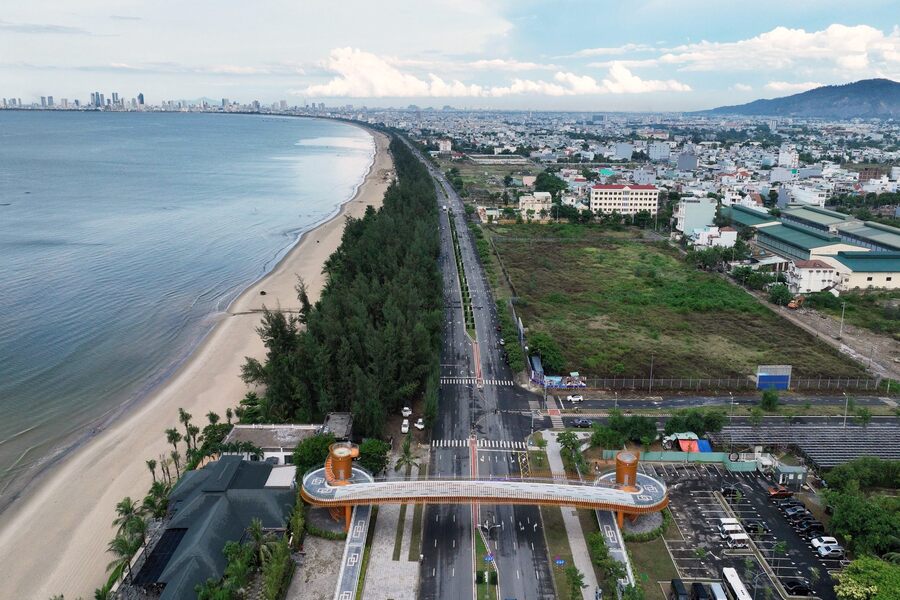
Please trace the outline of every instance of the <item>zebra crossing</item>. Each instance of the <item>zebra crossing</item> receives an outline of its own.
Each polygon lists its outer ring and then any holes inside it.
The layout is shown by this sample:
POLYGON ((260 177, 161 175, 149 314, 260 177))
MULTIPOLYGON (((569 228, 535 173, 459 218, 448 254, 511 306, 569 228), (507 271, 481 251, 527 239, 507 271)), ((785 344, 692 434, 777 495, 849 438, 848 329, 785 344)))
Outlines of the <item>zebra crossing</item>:
MULTIPOLYGON (((476 382, 476 378, 472 377, 442 377, 439 382, 443 385, 474 385, 476 382)), ((506 386, 513 386, 514 384, 513 380, 491 379, 485 379, 481 382, 485 385, 506 386)))
MULTIPOLYGON (((477 447, 483 449, 514 450, 527 450, 527 445, 524 441, 479 439, 475 442, 477 447)), ((470 439, 453 439, 451 440, 432 440, 431 445, 432 448, 461 448, 470 446, 470 439)))

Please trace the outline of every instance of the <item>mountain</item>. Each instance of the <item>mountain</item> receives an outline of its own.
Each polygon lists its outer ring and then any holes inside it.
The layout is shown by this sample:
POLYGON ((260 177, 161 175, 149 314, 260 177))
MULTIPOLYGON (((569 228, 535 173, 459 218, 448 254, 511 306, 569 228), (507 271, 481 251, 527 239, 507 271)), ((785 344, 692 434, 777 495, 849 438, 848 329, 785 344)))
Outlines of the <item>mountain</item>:
POLYGON ((900 83, 886 79, 869 79, 843 85, 824 86, 794 95, 772 99, 761 99, 743 105, 727 106, 699 112, 693 114, 720 115, 724 114, 813 118, 835 118, 839 119, 860 118, 900 118, 900 83))

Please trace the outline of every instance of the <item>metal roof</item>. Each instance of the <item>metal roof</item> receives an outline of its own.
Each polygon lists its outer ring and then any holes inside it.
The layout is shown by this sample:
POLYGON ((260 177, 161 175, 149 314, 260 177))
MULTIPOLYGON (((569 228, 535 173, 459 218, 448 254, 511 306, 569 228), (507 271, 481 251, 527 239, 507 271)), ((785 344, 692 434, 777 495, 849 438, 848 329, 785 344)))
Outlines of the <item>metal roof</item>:
POLYGON ((830 245, 842 243, 840 238, 789 225, 780 224, 766 227, 759 230, 759 237, 769 236, 780 242, 805 250, 809 250, 830 245))
POLYGON ((900 250, 900 229, 874 222, 852 222, 846 224, 840 225, 836 228, 842 233, 846 233, 893 250, 900 250))
POLYGON ((754 226, 759 224, 776 222, 778 220, 766 213, 736 205, 722 207, 723 214, 727 215, 731 220, 743 226, 754 226))
POLYGON ((262 449, 275 448, 295 448, 303 440, 316 434, 320 427, 316 425, 270 424, 254 424, 250 425, 236 424, 224 440, 226 443, 233 442, 249 442, 262 449))
POLYGON ((804 206, 800 207, 788 208, 782 211, 782 215, 786 217, 792 217, 800 219, 824 226, 828 226, 853 220, 852 216, 829 210, 816 207, 804 206))
POLYGON ((900 252, 839 252, 834 258, 854 272, 883 272, 887 273, 900 272, 900 252))

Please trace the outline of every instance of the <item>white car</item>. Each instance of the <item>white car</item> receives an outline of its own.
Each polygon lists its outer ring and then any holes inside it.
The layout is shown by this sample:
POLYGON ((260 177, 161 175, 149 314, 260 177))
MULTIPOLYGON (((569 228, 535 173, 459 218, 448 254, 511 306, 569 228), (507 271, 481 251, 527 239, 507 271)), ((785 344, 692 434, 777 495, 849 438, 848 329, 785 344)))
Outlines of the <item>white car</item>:
POLYGON ((419 430, 424 430, 425 426, 425 424, 423 418, 420 418, 415 422, 414 427, 419 430))
POLYGON ((566 399, 570 402, 583 402, 584 398, 583 395, 579 394, 574 394, 576 395, 568 395, 566 399))
POLYGON ((403 419, 401 427, 401 433, 406 435, 409 431, 410 427, 409 420, 407 419, 403 419))
POLYGON ((827 536, 823 536, 819 537, 816 537, 810 540, 810 542, 814 548, 818 548, 821 546, 835 546, 839 545, 837 540, 833 537, 827 536))
POLYGON ((844 550, 841 546, 837 545, 823 545, 819 547, 818 546, 817 551, 820 557, 825 558, 842 558, 844 555, 844 550))
POLYGON ((412 413, 412 412, 411 408, 407 407, 403 407, 401 413, 404 418, 410 417, 412 413))

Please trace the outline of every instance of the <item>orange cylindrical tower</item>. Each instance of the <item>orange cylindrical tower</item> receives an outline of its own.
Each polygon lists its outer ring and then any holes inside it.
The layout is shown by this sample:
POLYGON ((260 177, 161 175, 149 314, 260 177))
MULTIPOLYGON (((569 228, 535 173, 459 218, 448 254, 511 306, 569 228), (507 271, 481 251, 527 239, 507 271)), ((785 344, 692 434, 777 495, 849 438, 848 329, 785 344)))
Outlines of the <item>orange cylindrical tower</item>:
POLYGON ((638 458, 632 451, 621 451, 616 456, 616 483, 624 489, 628 491, 636 491, 638 458))
POLYGON ((331 470, 331 475, 335 479, 331 482, 333 485, 348 481, 352 476, 352 462, 359 454, 358 447, 354 444, 347 442, 338 442, 333 444, 329 448, 329 454, 331 470))

